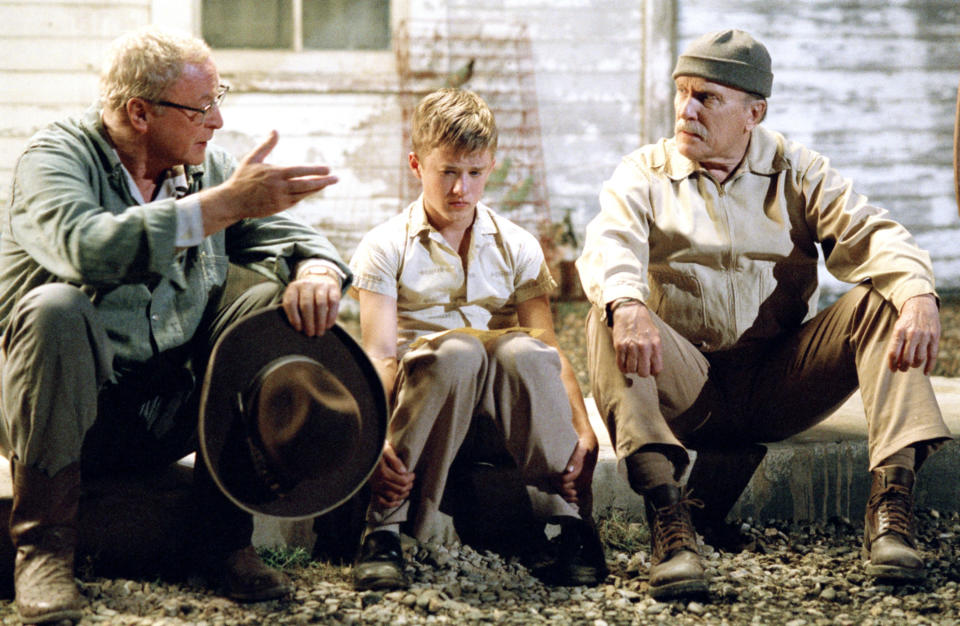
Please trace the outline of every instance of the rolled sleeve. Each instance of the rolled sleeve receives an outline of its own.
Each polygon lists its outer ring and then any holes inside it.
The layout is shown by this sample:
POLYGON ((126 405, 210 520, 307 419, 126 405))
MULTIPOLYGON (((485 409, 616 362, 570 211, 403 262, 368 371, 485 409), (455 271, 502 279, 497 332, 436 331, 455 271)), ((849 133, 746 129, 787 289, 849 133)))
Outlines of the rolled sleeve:
POLYGON ((351 295, 358 298, 358 290, 362 289, 393 298, 397 298, 397 289, 399 262, 399 251, 390 245, 390 238, 377 237, 378 230, 374 230, 364 236, 354 253, 350 261, 350 268, 354 275, 354 281, 351 290, 351 295))

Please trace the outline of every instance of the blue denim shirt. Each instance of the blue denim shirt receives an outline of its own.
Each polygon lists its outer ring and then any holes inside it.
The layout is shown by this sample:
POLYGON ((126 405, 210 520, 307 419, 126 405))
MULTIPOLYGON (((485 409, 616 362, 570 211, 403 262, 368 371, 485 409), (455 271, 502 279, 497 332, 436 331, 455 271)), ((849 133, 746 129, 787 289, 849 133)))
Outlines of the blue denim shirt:
MULTIPOLYGON (((319 232, 285 215, 241 221, 203 240, 199 246, 176 250, 177 212, 173 198, 139 205, 131 195, 119 158, 106 138, 97 104, 81 115, 54 123, 34 135, 15 167, 11 198, 0 230, 0 331, 4 330, 15 302, 32 288, 52 281, 75 284, 87 293, 101 315, 117 359, 123 362, 142 362, 159 353, 186 344, 195 333, 209 303, 216 303, 225 283, 229 262, 247 267, 277 282, 288 283, 301 259, 318 258, 335 262, 348 276, 343 289, 349 286, 350 274, 333 245, 319 232)), ((190 194, 219 184, 231 176, 236 162, 226 151, 210 145, 202 166, 186 166, 190 194)))

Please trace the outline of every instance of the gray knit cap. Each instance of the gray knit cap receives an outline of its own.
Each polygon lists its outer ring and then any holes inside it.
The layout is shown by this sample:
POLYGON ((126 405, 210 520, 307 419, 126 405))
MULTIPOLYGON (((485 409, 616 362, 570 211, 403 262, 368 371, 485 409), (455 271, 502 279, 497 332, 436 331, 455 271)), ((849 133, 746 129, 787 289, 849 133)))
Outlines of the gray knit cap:
POLYGON ((770 97, 773 77, 769 53, 765 47, 744 31, 730 29, 706 34, 693 41, 679 57, 672 78, 684 75, 697 76, 745 91, 770 97))

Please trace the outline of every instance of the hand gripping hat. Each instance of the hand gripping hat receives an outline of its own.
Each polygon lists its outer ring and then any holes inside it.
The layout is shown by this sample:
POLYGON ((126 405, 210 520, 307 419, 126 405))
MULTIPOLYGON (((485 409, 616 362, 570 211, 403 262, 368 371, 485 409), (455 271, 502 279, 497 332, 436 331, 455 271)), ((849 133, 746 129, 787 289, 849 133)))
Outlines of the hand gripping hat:
POLYGON ((199 446, 215 483, 239 507, 249 512, 294 519, 318 516, 343 503, 366 482, 379 460, 386 432, 387 404, 383 387, 368 357, 350 336, 337 325, 318 337, 308 337, 292 328, 279 305, 248 315, 234 323, 215 344, 202 388, 199 422, 199 446))
POLYGON ((680 75, 697 76, 745 91, 768 97, 771 93, 773 77, 769 53, 765 47, 744 31, 729 29, 722 31, 708 33, 694 40, 680 56, 672 76, 675 80, 680 75))

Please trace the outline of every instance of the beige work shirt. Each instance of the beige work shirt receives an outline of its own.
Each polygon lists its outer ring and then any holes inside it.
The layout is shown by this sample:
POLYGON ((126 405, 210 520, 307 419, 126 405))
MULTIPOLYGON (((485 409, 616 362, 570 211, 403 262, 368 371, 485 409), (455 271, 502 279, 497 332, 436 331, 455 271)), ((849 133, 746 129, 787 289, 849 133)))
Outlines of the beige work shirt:
POLYGON ((421 197, 401 213, 368 232, 362 239, 351 260, 350 266, 355 276, 352 290, 363 289, 396 298, 398 318, 398 357, 403 355, 416 338, 457 328, 498 329, 517 325, 516 305, 526 300, 549 293, 557 286, 546 265, 541 247, 533 235, 481 204, 476 207, 466 269, 457 252, 427 220, 421 197))
POLYGON ((796 327, 816 313, 818 244, 825 254, 826 268, 841 281, 857 283, 867 280, 899 310, 906 298, 935 291, 930 255, 918 247, 907 230, 889 217, 888 211, 872 205, 829 165, 827 158, 760 126, 753 130, 748 150, 738 169, 722 184, 677 151, 673 137, 644 147, 625 157, 600 191, 600 213, 588 225, 583 253, 576 264, 589 299, 602 310, 617 297, 637 297, 703 352, 725 349, 742 342, 770 337, 796 327))

